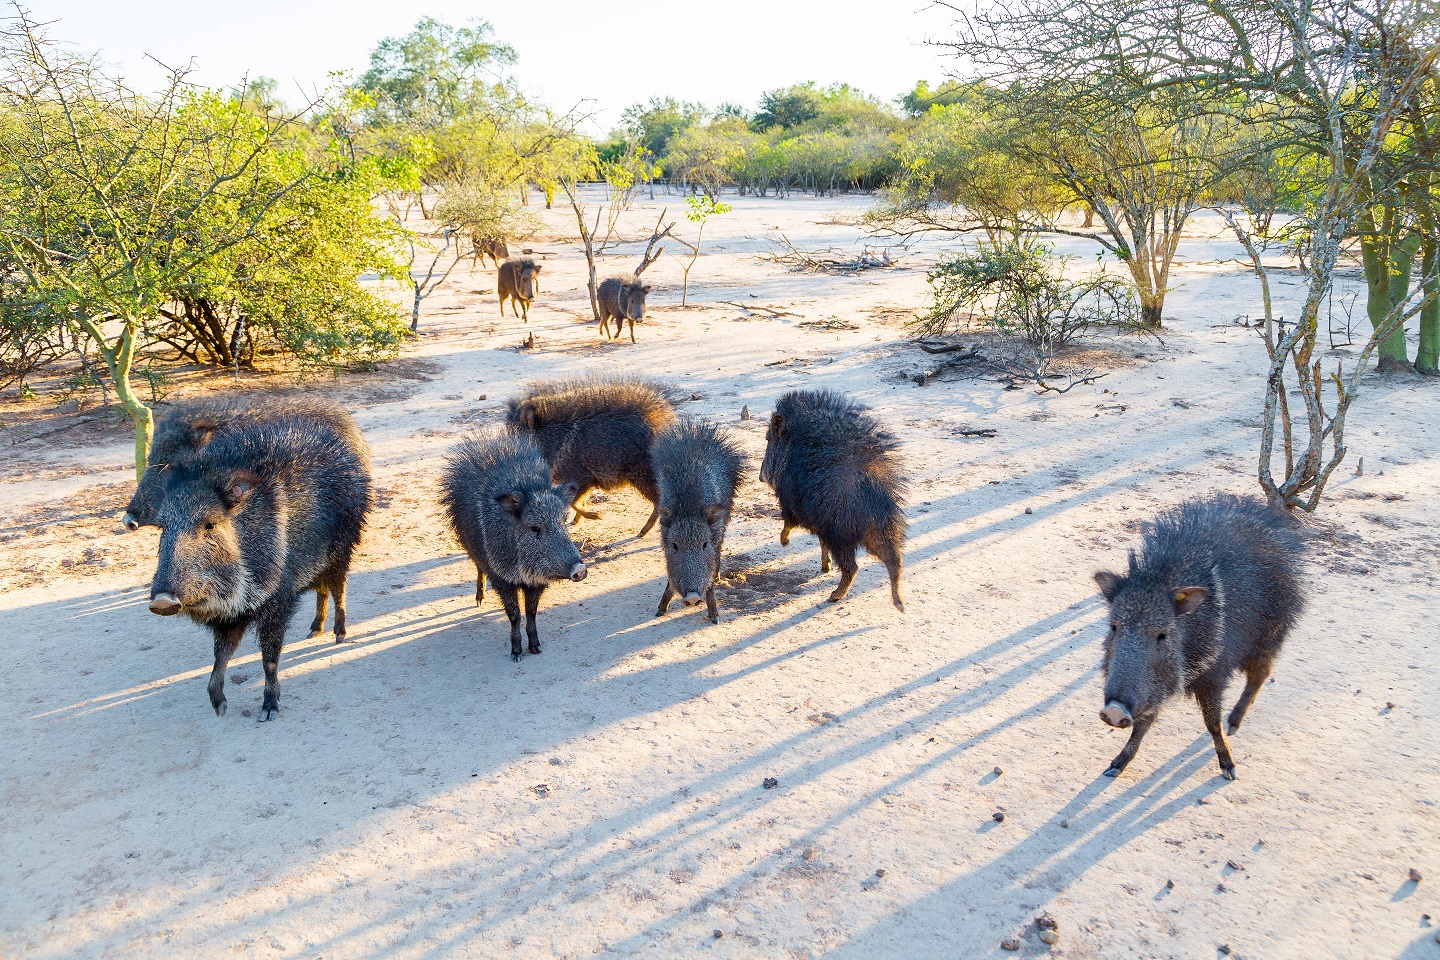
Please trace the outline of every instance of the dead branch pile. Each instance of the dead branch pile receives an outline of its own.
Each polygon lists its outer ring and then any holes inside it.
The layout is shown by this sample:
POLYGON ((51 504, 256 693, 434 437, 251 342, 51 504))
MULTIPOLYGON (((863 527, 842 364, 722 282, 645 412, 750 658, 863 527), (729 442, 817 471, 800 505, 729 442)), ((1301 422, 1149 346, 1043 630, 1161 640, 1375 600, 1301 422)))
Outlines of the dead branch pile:
POLYGON ((899 262, 897 258, 892 258, 888 247, 878 250, 867 243, 858 254, 832 246, 819 251, 808 251, 797 248, 783 233, 777 231, 769 241, 775 248, 763 256, 770 261, 783 264, 797 271, 839 274, 852 274, 871 269, 890 268, 899 262))

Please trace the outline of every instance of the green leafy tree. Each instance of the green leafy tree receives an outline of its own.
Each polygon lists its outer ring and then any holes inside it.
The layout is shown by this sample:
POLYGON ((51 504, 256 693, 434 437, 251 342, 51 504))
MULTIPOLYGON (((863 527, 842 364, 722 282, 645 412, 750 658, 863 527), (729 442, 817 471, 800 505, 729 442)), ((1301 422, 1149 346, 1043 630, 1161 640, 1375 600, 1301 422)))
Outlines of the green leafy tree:
POLYGON ((516 62, 514 48, 495 40, 492 26, 484 20, 472 20, 469 26, 458 28, 430 17, 422 17, 408 35, 384 38, 370 54, 370 67, 360 78, 359 85, 376 96, 374 111, 383 119, 408 121, 430 126, 473 112, 476 106, 504 94, 504 84, 498 69, 516 62))
POLYGON ((704 227, 709 218, 731 212, 732 206, 708 195, 692 195, 686 197, 686 219, 697 225, 696 237, 693 244, 676 236, 675 240, 689 249, 691 254, 688 260, 680 260, 683 274, 682 291, 682 307, 688 305, 688 280, 689 274, 699 256, 704 227))

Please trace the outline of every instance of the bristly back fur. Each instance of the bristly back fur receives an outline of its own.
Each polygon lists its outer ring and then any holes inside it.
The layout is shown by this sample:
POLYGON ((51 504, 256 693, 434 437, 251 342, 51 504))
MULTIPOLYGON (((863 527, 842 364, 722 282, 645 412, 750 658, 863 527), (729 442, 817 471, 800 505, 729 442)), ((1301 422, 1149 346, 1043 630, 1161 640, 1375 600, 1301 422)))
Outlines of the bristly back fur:
POLYGON ((709 506, 731 507, 737 490, 746 478, 746 458, 733 439, 709 422, 686 417, 668 429, 656 439, 652 454, 652 460, 660 492, 660 507, 670 509, 677 517, 698 516, 709 506))
POLYGON ((519 426, 519 411, 528 401, 533 404, 542 423, 556 418, 577 419, 598 415, 609 416, 622 411, 639 413, 656 428, 674 421, 673 390, 659 383, 641 378, 616 376, 565 379, 533 384, 520 396, 509 400, 507 406, 507 421, 513 426, 519 426))

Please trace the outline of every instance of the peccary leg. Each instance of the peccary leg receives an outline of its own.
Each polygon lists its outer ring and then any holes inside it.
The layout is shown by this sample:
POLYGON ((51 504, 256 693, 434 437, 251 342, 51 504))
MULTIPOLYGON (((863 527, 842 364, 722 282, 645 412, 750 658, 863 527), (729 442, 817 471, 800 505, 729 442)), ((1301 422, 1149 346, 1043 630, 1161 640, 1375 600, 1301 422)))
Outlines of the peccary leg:
POLYGON ((599 326, 599 332, 608 339, 610 338, 609 327, 609 317, 602 315, 599 326))
POLYGON ((596 520, 600 519, 600 515, 596 512, 586 510, 581 508, 581 504, 590 491, 590 487, 586 486, 579 490, 572 505, 575 515, 571 522, 571 526, 577 524, 581 518, 596 520))
POLYGON ((264 722, 275 719, 278 715, 278 700, 279 692, 278 667, 283 645, 284 631, 293 612, 296 598, 292 596, 281 596, 273 599, 262 608, 257 623, 265 681, 264 693, 259 721, 264 722))
POLYGON ((782 521, 782 529, 780 535, 780 543, 783 547, 789 545, 790 532, 793 526, 787 518, 782 521))
POLYGON ((511 626, 511 652, 512 660, 516 662, 520 660, 522 652, 521 643, 521 625, 522 619, 517 587, 496 579, 494 585, 503 605, 511 626))
POLYGON ((656 617, 660 617, 666 614, 675 596, 676 592, 671 582, 667 579, 665 587, 656 612, 656 617))
POLYGON ((823 542, 820 546, 820 568, 821 574, 831 572, 831 554, 823 542))
POLYGON ((210 701, 217 716, 223 716, 228 708, 224 691, 225 671, 243 636, 246 624, 242 622, 237 624, 217 625, 212 627, 214 639, 214 665, 208 687, 210 701))
POLYGON ((525 600, 525 626, 528 643, 528 653, 533 654, 541 654, 541 648, 538 637, 537 617, 540 598, 544 591, 544 587, 525 586, 524 590, 525 600))
POLYGON ((712 624, 718 624, 718 607, 715 595, 715 585, 713 582, 707 589, 705 595, 707 606, 707 612, 708 618, 712 624))
POLYGON ((316 610, 307 639, 317 637, 322 634, 328 611, 329 589, 323 581, 315 585, 316 603, 316 610))
POLYGON ((634 319, 630 318, 628 322, 630 338, 632 342, 632 344, 636 342, 634 331, 634 319))
POLYGON ((1135 718, 1131 735, 1124 748, 1114 759, 1103 774, 1108 777, 1115 777, 1122 773, 1137 753, 1142 740, 1156 719, 1157 714, 1147 714, 1135 718))
POLYGON ((475 600, 476 606, 480 607, 483 601, 485 582, 485 575, 483 570, 477 564, 476 568, 477 570, 475 600))
POLYGON ((653 507, 651 514, 640 530, 637 535, 637 539, 643 538, 653 527, 657 521, 658 517, 658 507, 653 507))
POLYGON ((1237 732, 1256 696, 1270 675, 1273 662, 1269 659, 1246 664, 1244 668, 1247 679, 1245 688, 1228 717, 1227 731, 1231 736, 1237 732))
POLYGON ((885 565, 889 576, 891 586, 892 602, 896 609, 903 613, 904 605, 900 590, 900 579, 903 563, 897 543, 888 536, 880 536, 867 543, 867 549, 885 565))
POLYGON ((845 598, 858 571, 855 555, 856 549, 852 544, 842 547, 831 547, 832 558, 841 570, 841 579, 839 584, 829 597, 829 602, 837 602, 845 598))
POLYGON ((1229 780, 1236 780, 1235 766, 1224 731, 1221 726, 1221 698, 1222 690, 1218 687, 1212 687, 1195 692, 1207 731, 1211 734, 1215 747, 1222 775, 1229 780))
POLYGON ((345 570, 338 571, 332 578, 329 586, 329 590, 335 606, 334 623, 335 643, 345 642, 347 633, 346 596, 348 561, 345 570))

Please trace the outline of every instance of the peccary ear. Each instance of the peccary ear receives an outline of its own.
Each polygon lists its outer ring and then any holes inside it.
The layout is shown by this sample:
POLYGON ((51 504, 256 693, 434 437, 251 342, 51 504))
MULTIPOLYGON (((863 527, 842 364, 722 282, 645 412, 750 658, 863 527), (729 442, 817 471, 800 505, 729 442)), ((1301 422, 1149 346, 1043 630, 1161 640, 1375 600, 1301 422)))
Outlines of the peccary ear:
POLYGON ((190 431, 190 445, 197 450, 207 446, 219 425, 213 421, 198 421, 192 424, 190 431))
POLYGON ((722 505, 711 505, 706 508, 704 513, 707 523, 713 527, 724 518, 726 511, 722 505))
POLYGON ((519 419, 523 428, 530 431, 535 431, 538 427, 538 417, 536 407, 533 401, 527 401, 521 405, 519 412, 519 419))
POLYGON ((647 294, 652 290, 652 286, 647 284, 641 286, 641 292, 647 294))
POLYGON ((233 473, 223 486, 220 492, 223 500, 229 509, 234 510, 245 502, 259 483, 259 477, 248 471, 241 470, 233 473))
POLYGON ((769 428, 772 435, 779 435, 782 429, 784 419, 782 415, 778 413, 773 413, 771 419, 769 428))
POLYGON ((579 494, 579 488, 577 484, 573 483, 566 483, 561 485, 557 488, 563 499, 568 503, 573 504, 579 494))
POLYGON ((1117 574, 1106 571, 1097 571, 1093 576, 1099 587, 1104 598, 1107 602, 1112 601, 1119 591, 1125 579, 1117 574))
POLYGON ((673 511, 668 508, 659 508, 657 511, 657 518, 659 523, 663 526, 669 526, 673 520, 673 511))
POLYGON ((524 494, 519 491, 512 491, 499 495, 496 499, 499 504, 513 517, 519 518, 525 502, 524 494))
POLYGON ((1199 586, 1190 586, 1175 590, 1172 594, 1177 615, 1185 615, 1195 610, 1210 592, 1207 588, 1199 586))

